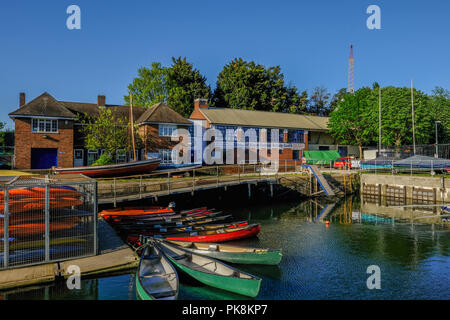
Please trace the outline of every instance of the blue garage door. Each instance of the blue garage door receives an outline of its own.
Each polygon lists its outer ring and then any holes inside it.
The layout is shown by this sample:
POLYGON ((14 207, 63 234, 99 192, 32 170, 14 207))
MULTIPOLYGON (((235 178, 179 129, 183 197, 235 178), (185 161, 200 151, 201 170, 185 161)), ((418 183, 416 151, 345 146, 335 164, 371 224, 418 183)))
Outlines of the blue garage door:
POLYGON ((53 166, 57 167, 58 161, 58 152, 56 148, 32 148, 31 151, 31 168, 34 169, 48 169, 52 167, 53 166))

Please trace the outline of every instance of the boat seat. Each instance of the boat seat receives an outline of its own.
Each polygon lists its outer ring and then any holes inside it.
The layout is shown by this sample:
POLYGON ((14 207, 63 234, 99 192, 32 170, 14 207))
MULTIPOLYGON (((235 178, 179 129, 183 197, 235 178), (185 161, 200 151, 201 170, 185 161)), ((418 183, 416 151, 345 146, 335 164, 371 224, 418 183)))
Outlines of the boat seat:
POLYGON ((176 255, 175 255, 171 257, 175 260, 179 260, 183 259, 187 257, 187 255, 183 253, 184 254, 176 255))
POLYGON ((172 290, 173 291, 167 291, 163 292, 153 293, 152 296, 156 299, 160 299, 169 297, 174 296, 176 295, 176 291, 172 290))
POLYGON ((216 244, 210 244, 208 250, 211 251, 218 251, 218 245, 216 244))
POLYGON ((143 259, 146 260, 157 260, 161 258, 158 256, 144 256, 143 259))

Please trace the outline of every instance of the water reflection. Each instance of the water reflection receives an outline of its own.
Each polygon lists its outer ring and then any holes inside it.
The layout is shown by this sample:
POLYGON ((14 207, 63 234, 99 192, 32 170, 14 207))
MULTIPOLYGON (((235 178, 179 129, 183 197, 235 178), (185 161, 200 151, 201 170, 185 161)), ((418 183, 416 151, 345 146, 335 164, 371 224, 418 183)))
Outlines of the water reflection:
MULTIPOLYGON (((230 242, 237 245, 252 247, 283 249, 283 258, 279 266, 258 266, 236 265, 239 269, 259 276, 263 279, 258 299, 450 299, 450 236, 449 227, 436 214, 435 208, 417 207, 400 208, 402 201, 388 199, 347 197, 336 203, 317 199, 304 201, 267 204, 263 203, 245 207, 239 204, 225 206, 217 209, 234 215, 236 219, 250 219, 261 224, 261 232, 257 237, 230 242), (366 286, 366 268, 374 264, 380 266, 382 273, 382 290, 368 290, 366 286), (423 217, 430 214, 431 218, 423 217)), ((68 291, 64 283, 0 293, 6 299, 136 299, 134 270, 129 273, 96 279, 82 280, 82 291, 68 291)), ((245 299, 245 297, 208 287, 188 279, 180 279, 181 287, 179 299, 245 299)))

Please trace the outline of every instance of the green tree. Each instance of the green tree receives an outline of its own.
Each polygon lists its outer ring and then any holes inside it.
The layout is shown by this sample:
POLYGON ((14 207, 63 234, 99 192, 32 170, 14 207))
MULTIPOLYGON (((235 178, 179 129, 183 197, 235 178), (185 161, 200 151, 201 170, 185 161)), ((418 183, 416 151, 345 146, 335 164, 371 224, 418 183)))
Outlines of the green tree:
POLYGON ((326 88, 323 86, 318 86, 313 89, 309 103, 309 105, 308 112, 314 115, 323 116, 329 115, 330 111, 330 107, 329 103, 330 95, 326 88))
MULTIPOLYGON (((412 124, 412 117, 411 94, 410 88, 387 87, 381 89, 382 101, 382 144, 388 146, 394 146, 398 147, 402 145, 409 145, 413 144, 412 124)), ((428 144, 433 134, 432 118, 429 107, 429 99, 427 95, 418 90, 414 90, 415 132, 416 144, 428 144)), ((371 102, 377 107, 378 97, 371 102)), ((377 88, 374 93, 378 94, 377 88)))
POLYGON ((187 62, 185 58, 180 57, 176 59, 172 58, 173 64, 168 69, 168 76, 169 92, 167 102, 171 107, 185 117, 189 117, 193 110, 194 100, 198 98, 202 98, 209 99, 211 96, 211 89, 206 83, 206 78, 202 76, 199 70, 193 68, 193 65, 187 62))
POLYGON ((141 106, 151 106, 160 102, 167 102, 170 88, 168 82, 168 72, 167 68, 162 66, 159 62, 153 62, 150 69, 145 67, 139 68, 138 75, 128 87, 128 95, 124 97, 125 103, 129 105, 130 101, 129 93, 133 95, 133 104, 141 106))
MULTIPOLYGON (((193 65, 187 62, 185 58, 172 58, 172 65, 168 67, 164 67, 159 63, 154 62, 150 69, 143 67, 138 70, 138 75, 128 87, 129 94, 133 94, 134 105, 149 106, 161 102, 167 103, 171 107, 185 117, 189 117, 193 110, 194 100, 197 98, 204 98, 209 99, 211 95, 211 89, 206 83, 206 78, 202 76, 199 70, 193 68, 193 65)), ((129 104, 129 95, 124 97, 125 104, 129 104)))
POLYGON ((346 88, 342 88, 336 93, 335 93, 331 99, 329 107, 331 113, 336 107, 339 101, 341 101, 347 93, 347 89, 346 88))
POLYGON ((370 88, 361 88, 353 94, 346 94, 337 103, 336 107, 333 112, 331 112, 328 125, 331 135, 337 139, 341 144, 358 145, 361 157, 363 157, 362 147, 372 142, 376 132, 373 125, 373 117, 370 110, 373 106, 370 99, 372 92, 370 88))
MULTIPOLYGON (((123 150, 130 151, 132 147, 129 142, 130 138, 130 125, 128 120, 116 114, 109 108, 103 106, 99 108, 98 116, 95 118, 90 117, 86 114, 79 117, 79 120, 82 124, 82 131, 84 135, 86 149, 97 150, 102 149, 106 151, 104 152, 112 158, 110 159, 115 159, 117 150, 123 150)), ((142 143, 137 133, 137 126, 135 126, 135 134, 136 148, 140 147, 142 143)))
POLYGON ((298 113, 303 111, 302 100, 295 87, 286 85, 284 79, 280 66, 268 67, 256 63, 252 61, 248 62, 240 58, 236 58, 225 66, 218 76, 214 93, 213 104, 218 107, 226 107, 238 109, 285 112, 294 112, 298 113))
MULTIPOLYGON (((430 110, 434 121, 440 121, 442 122, 438 125, 439 143, 450 143, 450 91, 441 87, 437 87, 432 91, 432 95, 430 97, 430 110)), ((435 143, 435 139, 432 139, 432 143, 435 143)))

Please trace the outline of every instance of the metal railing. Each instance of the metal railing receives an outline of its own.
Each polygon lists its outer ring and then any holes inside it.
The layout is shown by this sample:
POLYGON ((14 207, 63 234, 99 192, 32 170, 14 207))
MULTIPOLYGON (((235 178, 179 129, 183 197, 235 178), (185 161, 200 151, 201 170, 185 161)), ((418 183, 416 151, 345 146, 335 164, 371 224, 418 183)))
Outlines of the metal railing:
POLYGON ((97 254, 97 186, 96 181, 79 175, 66 177, 56 176, 28 176, 16 177, 1 184, 1 191, 0 200, 2 211, 0 218, 0 269, 60 261, 97 254))
POLYGON ((272 180, 277 179, 279 174, 296 174, 300 173, 301 164, 300 161, 291 161, 287 160, 280 163, 278 172, 271 174, 266 174, 264 170, 268 166, 260 163, 236 165, 210 166, 200 168, 180 170, 162 173, 154 173, 122 177, 108 178, 103 178, 97 179, 98 183, 98 194, 99 202, 104 203, 112 203, 116 205, 118 201, 125 200, 137 200, 145 198, 183 192, 194 192, 198 190, 238 184, 272 180))

